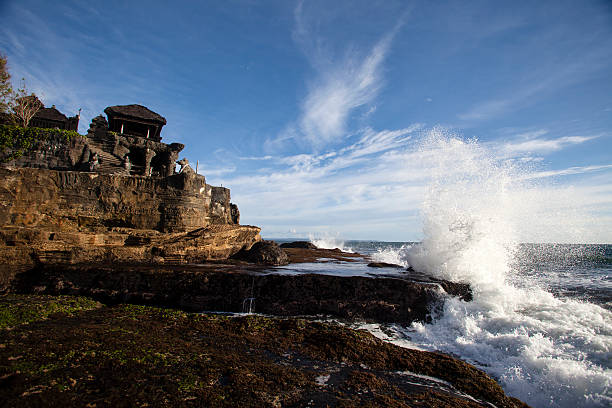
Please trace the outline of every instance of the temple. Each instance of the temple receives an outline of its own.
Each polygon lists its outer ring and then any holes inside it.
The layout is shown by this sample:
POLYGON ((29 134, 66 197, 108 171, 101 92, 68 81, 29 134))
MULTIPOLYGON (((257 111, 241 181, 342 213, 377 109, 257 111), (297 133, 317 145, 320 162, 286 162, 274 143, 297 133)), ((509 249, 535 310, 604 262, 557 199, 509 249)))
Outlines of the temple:
MULTIPOLYGON (((125 105, 109 106, 104 111, 108 118, 101 115, 94 118, 85 137, 80 140, 73 140, 67 145, 61 142, 63 136, 57 135, 45 140, 38 141, 28 153, 8 163, 17 167, 45 168, 55 170, 70 170, 85 171, 109 174, 120 174, 136 176, 165 177, 174 175, 178 155, 185 145, 178 143, 166 144, 161 142, 161 130, 166 121, 162 116, 141 105, 125 105)), ((55 129, 76 130, 79 116, 68 118, 54 107, 44 108, 31 120, 31 126, 55 129)))
POLYGON ((56 109, 55 105, 49 108, 42 107, 31 120, 29 126, 41 128, 54 128, 77 131, 80 117, 80 114, 72 117, 68 117, 56 109))
POLYGON ((107 107, 104 111, 108 118, 109 130, 124 135, 138 136, 158 142, 161 141, 161 129, 166 123, 166 119, 158 114, 141 105, 135 104, 130 105, 120 105, 107 107))
MULTIPOLYGON (((187 230, 204 227, 211 224, 239 224, 239 210, 230 201, 230 189, 208 185, 204 176, 195 172, 185 158, 177 160, 185 145, 180 143, 162 144, 160 132, 166 121, 163 117, 141 105, 123 105, 106 107, 107 118, 101 115, 93 118, 86 135, 77 135, 60 127, 63 116, 54 108, 46 109, 39 118, 48 122, 34 122, 33 125, 50 127, 44 131, 36 131, 37 139, 24 150, 16 152, 12 147, 0 148, 0 174, 21 174, 11 182, 12 188, 44 191, 42 201, 58 192, 47 191, 62 185, 60 189, 68 205, 73 205, 78 219, 109 218, 106 222, 107 226, 157 230, 162 232, 187 230), (37 181, 18 178, 33 176, 37 181), (41 183, 39 177, 50 177, 41 183), (180 170, 175 169, 177 164, 181 166, 180 170), (39 172, 31 169, 46 170, 39 172)), ((24 204, 23 211, 28 212, 28 207, 24 204)), ((3 130, 8 134, 10 128, 3 130)))

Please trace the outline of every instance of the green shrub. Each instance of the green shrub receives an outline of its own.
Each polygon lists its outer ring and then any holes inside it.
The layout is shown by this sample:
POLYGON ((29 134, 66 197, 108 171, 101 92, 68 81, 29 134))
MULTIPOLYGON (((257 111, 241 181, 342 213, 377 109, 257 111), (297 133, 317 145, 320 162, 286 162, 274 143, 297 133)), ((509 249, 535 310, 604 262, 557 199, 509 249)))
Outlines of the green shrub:
POLYGON ((37 142, 49 140, 50 138, 55 136, 61 143, 69 143, 72 138, 79 137, 84 137, 77 132, 70 130, 54 129, 30 127, 26 128, 13 125, 0 125, 0 162, 7 162, 18 158, 22 156, 33 148, 37 142))

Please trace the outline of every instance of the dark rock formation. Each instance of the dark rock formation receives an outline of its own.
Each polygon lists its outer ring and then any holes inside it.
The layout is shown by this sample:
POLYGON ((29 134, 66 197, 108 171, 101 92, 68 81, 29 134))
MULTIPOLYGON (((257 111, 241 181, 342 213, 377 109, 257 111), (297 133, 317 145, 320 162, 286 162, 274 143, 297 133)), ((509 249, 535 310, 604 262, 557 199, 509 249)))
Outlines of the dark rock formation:
POLYGON ((293 248, 312 249, 318 249, 315 245, 310 242, 306 241, 296 241, 288 243, 284 243, 279 246, 282 248, 293 248))
POLYGON ((240 213, 237 205, 233 203, 230 203, 230 209, 231 219, 234 224, 239 224, 240 222, 240 213))
POLYGON ((447 293, 454 294, 467 302, 472 300, 472 292, 468 283, 458 283, 436 278, 433 277, 424 273, 415 271, 412 267, 408 267, 407 270, 406 278, 417 282, 437 284, 441 286, 447 293))
POLYGON ((0 402, 11 407, 54 406, 172 406, 301 407, 305 406, 434 407, 527 407, 519 400, 506 396, 500 386, 483 372, 466 363, 443 354, 406 349, 384 342, 365 332, 334 325, 310 322, 299 319, 274 319, 256 316, 230 318, 218 315, 192 315, 172 310, 127 305, 105 307, 80 298, 52 298, 41 296, 11 296, 0 298, 0 334, 2 341, 0 352, 0 402))
POLYGON ((382 262, 372 262, 367 265, 368 267, 377 268, 403 268, 403 266, 395 264, 382 262))
POLYGON ((253 263, 263 265, 270 265, 274 266, 287 265, 289 262, 289 256, 273 241, 261 241, 256 243, 249 249, 242 250, 233 256, 234 259, 242 260, 253 263))
MULTIPOLYGON (((431 311, 441 305, 446 295, 440 284, 420 282, 397 278, 342 277, 316 274, 289 275, 258 273, 239 266, 206 264, 187 266, 150 266, 124 265, 102 266, 78 265, 39 266, 16 276, 9 289, 13 291, 58 294, 85 295, 107 302, 131 302, 178 307, 192 311, 208 310, 230 312, 249 311, 244 307, 247 299, 252 311, 282 316, 305 315, 327 315, 350 319, 364 319, 382 322, 396 322, 429 321, 431 311)), ((467 293, 452 286, 447 286, 451 296, 466 297, 467 293)))
POLYGON ((363 254, 343 252, 338 249, 317 249, 295 248, 282 248, 288 255, 290 259, 290 263, 321 262, 326 262, 331 259, 344 262, 350 262, 363 261, 364 259, 363 254))

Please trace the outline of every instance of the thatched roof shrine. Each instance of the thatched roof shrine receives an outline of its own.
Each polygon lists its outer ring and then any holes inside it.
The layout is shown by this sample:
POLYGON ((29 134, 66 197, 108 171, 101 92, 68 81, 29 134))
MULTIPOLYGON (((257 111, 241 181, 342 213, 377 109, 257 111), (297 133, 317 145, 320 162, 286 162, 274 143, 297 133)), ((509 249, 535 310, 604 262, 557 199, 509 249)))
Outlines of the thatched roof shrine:
POLYGON ((161 128, 167 123, 165 118, 158 114, 141 105, 135 104, 129 105, 120 105, 107 107, 104 111, 108 117, 109 129, 117 133, 148 138, 157 141, 161 141, 161 128))
POLYGON ((55 104, 52 107, 48 108, 42 107, 31 120, 29 125, 33 127, 46 128, 56 128, 70 130, 78 130, 79 116, 68 117, 55 108, 55 104))

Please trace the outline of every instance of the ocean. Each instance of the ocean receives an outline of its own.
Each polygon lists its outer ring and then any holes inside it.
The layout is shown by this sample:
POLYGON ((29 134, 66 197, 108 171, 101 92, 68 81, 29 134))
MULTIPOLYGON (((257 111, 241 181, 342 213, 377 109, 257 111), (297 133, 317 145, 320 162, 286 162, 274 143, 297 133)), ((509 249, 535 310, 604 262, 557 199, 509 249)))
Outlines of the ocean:
MULTIPOLYGON (((535 407, 608 407, 612 405, 612 360, 609 353, 612 348, 612 245, 520 244, 513 248, 504 276, 488 279, 477 275, 467 279, 452 279, 470 282, 474 292, 474 299, 471 303, 448 297, 442 310, 430 324, 416 323, 409 326, 382 324, 355 324, 356 328, 364 328, 381 338, 401 346, 448 353, 471 363, 485 371, 499 382, 507 393, 520 399, 535 407)), ((423 244, 410 242, 342 241, 335 239, 312 239, 313 243, 322 248, 338 248, 367 255, 373 260, 409 266, 411 260, 423 268, 423 244)), ((402 275, 403 270, 391 268, 368 268, 366 262, 327 262, 289 265, 278 269, 280 273, 317 273, 351 276, 402 275)), ((453 278, 447 274, 429 270, 433 275, 443 278, 453 278)), ((480 271, 480 266, 467 263, 461 267, 480 271)), ((448 258, 447 265, 458 261, 448 258)), ((275 240, 281 243, 288 240, 275 240)))
MULTIPOLYGON (((581 200, 571 182, 580 183, 580 179, 554 179, 530 157, 519 159, 509 157, 506 152, 474 139, 465 140, 442 129, 434 129, 418 141, 417 154, 411 155, 412 171, 426 172, 425 191, 419 210, 422 237, 418 243, 398 242, 339 241, 325 238, 311 238, 317 246, 350 250, 369 255, 375 260, 409 266, 438 278, 470 284, 475 298, 470 303, 449 297, 431 324, 415 323, 408 327, 397 326, 361 325, 376 335, 401 346, 440 351, 457 356, 481 368, 498 381, 507 393, 535 407, 612 407, 612 245, 578 244, 609 241, 610 226, 606 224, 605 209, 581 200), (522 244, 522 242, 572 242, 577 244, 522 244)), ((373 274, 402 273, 396 269, 374 271, 366 265, 329 264, 289 265, 293 273, 373 274)), ((399 216, 394 236, 403 231, 412 234, 415 226, 405 225, 399 216)))

